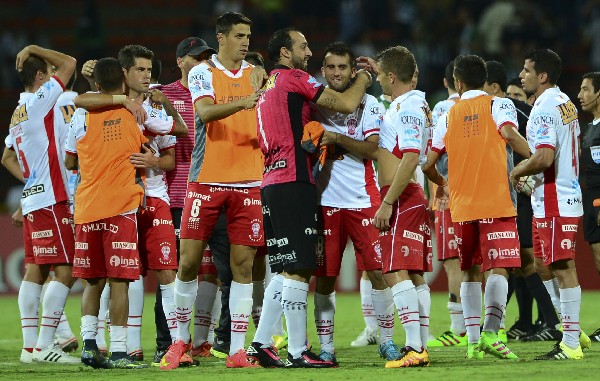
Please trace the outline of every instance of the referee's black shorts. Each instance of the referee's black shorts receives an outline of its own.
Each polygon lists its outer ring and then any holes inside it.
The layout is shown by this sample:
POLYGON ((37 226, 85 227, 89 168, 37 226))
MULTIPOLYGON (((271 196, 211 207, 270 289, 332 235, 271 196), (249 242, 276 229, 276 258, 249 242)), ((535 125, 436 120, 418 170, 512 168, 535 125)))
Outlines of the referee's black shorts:
POLYGON ((288 272, 293 272, 301 270, 314 270, 317 266, 317 255, 316 251, 317 239, 317 191, 315 185, 308 183, 293 182, 288 183, 268 185, 261 190, 261 196, 263 208, 263 222, 267 243, 270 267, 273 273, 288 272))
POLYGON ((588 188, 583 193, 583 206, 584 212, 583 219, 584 239, 591 244, 600 242, 600 226, 598 226, 598 214, 600 211, 600 207, 594 207, 593 204, 594 199, 600 198, 600 188, 588 188))
POLYGON ((531 203, 531 197, 518 191, 517 196, 517 228, 519 236, 520 248, 533 248, 532 235, 532 223, 533 213, 531 203))

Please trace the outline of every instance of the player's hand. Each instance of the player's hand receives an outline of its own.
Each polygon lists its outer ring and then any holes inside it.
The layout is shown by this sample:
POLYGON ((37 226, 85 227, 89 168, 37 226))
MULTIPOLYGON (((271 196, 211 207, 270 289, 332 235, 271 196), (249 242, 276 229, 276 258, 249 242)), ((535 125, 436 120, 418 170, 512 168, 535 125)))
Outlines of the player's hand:
POLYGON ((325 130, 321 139, 320 142, 321 145, 332 145, 337 144, 337 136, 338 134, 334 132, 325 130))
POLYGON ((268 79, 268 75, 264 67, 260 66, 254 66, 254 67, 251 73, 250 78, 251 85, 254 91, 258 91, 264 84, 267 79, 268 79))
POLYGON ((22 71, 23 65, 23 64, 30 56, 30 46, 27 46, 24 48, 17 54, 16 59, 16 69, 18 72, 22 71))
POLYGON ((94 71, 95 65, 97 62, 97 60, 89 60, 84 63, 84 64, 82 68, 81 73, 86 80, 91 83, 95 82, 94 81, 94 71))
POLYGON ((368 71, 375 76, 379 74, 376 63, 375 62, 372 58, 363 56, 361 56, 356 59, 358 68, 367 70, 368 71))
POLYGON ((126 98, 123 104, 124 108, 125 107, 131 112, 135 119, 138 124, 144 124, 148 117, 147 113, 143 108, 141 104, 133 99, 126 98))
POLYGON ((382 202, 374 217, 373 223, 374 227, 381 231, 389 230, 390 226, 389 222, 392 214, 392 206, 384 202, 382 202))
POLYGON ((12 218, 12 224, 16 227, 22 227, 23 225, 23 219, 22 208, 20 205, 19 208, 13 213, 12 218))
POLYGON ((241 99, 240 100, 243 109, 251 109, 255 107, 257 103, 259 97, 261 93, 260 91, 257 91, 245 98, 241 99))
POLYGON ((373 82, 374 75, 369 71, 365 69, 361 69, 357 71, 357 78, 358 76, 358 75, 363 74, 368 78, 368 82, 367 87, 371 86, 373 82))
POLYGON ((163 104, 168 101, 168 99, 160 90, 156 89, 150 89, 149 92, 150 98, 152 102, 163 104))
POLYGON ((158 167, 158 160, 159 158, 155 156, 154 152, 144 144, 142 147, 143 152, 139 153, 135 153, 131 154, 129 160, 133 164, 135 168, 151 168, 158 167))

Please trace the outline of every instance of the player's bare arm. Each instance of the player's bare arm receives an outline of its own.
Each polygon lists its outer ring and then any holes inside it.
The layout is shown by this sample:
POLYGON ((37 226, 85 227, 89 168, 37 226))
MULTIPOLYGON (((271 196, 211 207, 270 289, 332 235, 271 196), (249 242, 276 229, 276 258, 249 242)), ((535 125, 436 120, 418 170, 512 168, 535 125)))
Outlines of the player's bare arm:
POLYGON ((23 225, 23 221, 22 206, 19 206, 12 215, 11 218, 12 220, 12 224, 16 227, 22 227, 23 225))
POLYGON ((390 220, 392 213, 392 205, 404 191, 406 187, 413 179, 414 173, 419 161, 419 153, 407 152, 403 156, 397 168, 389 189, 386 195, 382 200, 381 205, 375 215, 373 225, 380 230, 387 230, 390 226, 390 220))
POLYGON ((16 65, 17 71, 21 71, 24 62, 32 55, 40 57, 56 68, 55 75, 65 86, 67 84, 76 68, 76 59, 70 56, 53 50, 42 48, 36 45, 29 45, 23 49, 17 54, 16 61, 16 65))
POLYGON ((209 97, 199 98, 194 104, 195 111, 204 123, 208 123, 217 120, 223 119, 239 111, 244 110, 251 109, 255 107, 260 95, 260 92, 256 92, 247 97, 224 104, 215 104, 213 99, 209 97))
MULTIPOLYGON (((423 164, 422 164, 421 168, 424 173, 429 172, 431 167, 435 168, 435 164, 436 164, 440 156, 440 154, 434 150, 430 150, 427 154, 427 161, 423 164)), ((430 180, 431 180, 435 182, 434 180, 430 178, 430 180)))
POLYGON ((528 143, 525 139, 512 124, 505 124, 501 126, 500 132, 502 136, 512 149, 517 153, 523 157, 528 158, 530 155, 528 143))
POLYGON ((543 172, 553 164, 555 157, 555 152, 553 148, 543 147, 537 149, 535 153, 526 161, 523 161, 512 170, 510 174, 510 179, 514 186, 516 185, 521 177, 525 176, 534 175, 543 172))
POLYGON ((67 170, 77 170, 78 168, 78 157, 74 155, 68 154, 66 154, 65 157, 64 161, 65 167, 67 170))
POLYGON ((23 174, 15 151, 6 147, 5 146, 3 153, 1 162, 4 167, 16 178, 22 182, 24 182, 23 174))
POLYGON ((132 164, 137 168, 158 168, 167 171, 172 170, 175 166, 175 150, 174 148, 162 151, 160 157, 155 156, 155 154, 152 149, 148 148, 146 145, 142 145, 142 150, 143 152, 131 154, 129 159, 132 164))
POLYGON ((337 144, 347 150, 351 153, 371 160, 377 160, 377 157, 379 134, 369 136, 365 141, 353 139, 343 134, 330 131, 325 131, 321 140, 321 145, 333 145, 337 144))
POLYGON ((163 107, 167 115, 172 117, 174 121, 175 125, 173 130, 169 135, 178 136, 188 136, 188 127, 179 113, 174 107, 168 98, 160 91, 156 89, 151 89, 149 93, 153 102, 160 103, 163 107))
POLYGON ((342 93, 340 93, 326 87, 317 100, 316 104, 328 109, 346 114, 354 112, 359 105, 366 90, 372 83, 372 77, 370 73, 364 70, 359 70, 356 75, 356 79, 350 87, 342 93))
POLYGON ((138 101, 129 98, 125 95, 117 95, 94 93, 85 93, 83 94, 79 94, 74 100, 75 106, 78 108, 83 108, 87 110, 91 110, 114 105, 122 105, 130 111, 138 124, 143 124, 148 118, 147 114, 140 103, 138 101))
POLYGON ((254 91, 256 91, 260 90, 265 83, 269 76, 264 67, 259 65, 255 65, 251 73, 250 78, 251 85, 254 91))

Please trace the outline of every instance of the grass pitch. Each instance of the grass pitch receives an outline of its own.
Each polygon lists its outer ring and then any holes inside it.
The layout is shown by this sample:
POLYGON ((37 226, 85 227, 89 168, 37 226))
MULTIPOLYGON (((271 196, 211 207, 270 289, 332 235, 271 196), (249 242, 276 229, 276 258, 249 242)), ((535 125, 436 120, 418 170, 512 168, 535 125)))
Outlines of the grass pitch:
MULTIPOLYGON (((226 369, 224 360, 214 358, 202 359, 199 367, 164 372, 154 368, 139 370, 95 370, 81 366, 42 364, 20 364, 19 358, 22 341, 17 302, 17 297, 0 297, 2 312, 0 316, 0 380, 55 380, 59 381, 95 379, 100 380, 157 380, 169 378, 176 380, 317 380, 367 380, 371 381, 383 379, 424 380, 546 380, 600 380, 600 343, 594 343, 593 349, 585 351, 585 358, 580 361, 565 361, 541 362, 532 360, 534 356, 549 351, 553 343, 528 343, 510 342, 509 346, 521 359, 516 361, 498 360, 488 356, 479 362, 465 359, 466 348, 430 348, 431 366, 424 368, 402 369, 385 369, 383 360, 379 358, 376 346, 351 348, 349 344, 364 327, 360 309, 360 297, 356 294, 338 294, 335 334, 337 357, 341 367, 334 369, 312 370, 302 369, 226 369)), ((590 333, 600 327, 600 292, 584 292, 581 319, 583 329, 590 333)), ((437 335, 448 329, 449 319, 446 307, 447 295, 435 292, 432 296, 431 333, 437 335)), ((142 341, 146 359, 150 361, 154 353, 153 296, 148 294, 145 304, 142 341)), ((73 331, 78 335, 80 322, 80 297, 70 297, 67 303, 67 312, 73 331)), ((312 311, 309 311, 309 339, 317 354, 319 346, 312 319, 312 311)), ((513 300, 508 309, 507 326, 511 326, 516 317, 516 307, 513 300)), ((404 343, 404 333, 400 324, 396 321, 395 343, 400 344, 404 343)), ((254 330, 252 326, 247 337, 247 344, 251 340, 254 330)))

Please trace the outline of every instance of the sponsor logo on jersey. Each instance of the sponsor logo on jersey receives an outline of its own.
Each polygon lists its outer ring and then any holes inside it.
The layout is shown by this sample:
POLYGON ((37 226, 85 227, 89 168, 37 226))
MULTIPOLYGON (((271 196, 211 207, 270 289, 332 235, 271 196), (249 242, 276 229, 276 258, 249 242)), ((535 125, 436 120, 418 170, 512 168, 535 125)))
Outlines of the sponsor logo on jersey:
POLYGON ((565 126, 573 121, 577 120, 578 116, 578 112, 576 107, 571 100, 557 106, 558 110, 559 109, 562 121, 562 122, 565 126))
MULTIPOLYGON (((11 118, 10 125, 11 128, 16 125, 28 120, 28 116, 25 103, 16 108, 11 118)), ((13 133, 11 129, 11 131, 11 136, 13 133)))
POLYGON ((32 195, 43 193, 45 190, 43 183, 38 185, 35 185, 29 188, 23 190, 22 197, 23 199, 28 197, 32 195))
POLYGON ((57 254, 57 250, 56 246, 48 247, 37 246, 33 246, 33 252, 35 256, 52 256, 57 254))
POLYGON ((422 243, 424 242, 424 238, 423 235, 416 233, 410 231, 404 230, 403 235, 404 238, 415 240, 422 243))
POLYGON ((88 243, 86 242, 75 242, 75 249, 82 250, 88 250, 88 243))
POLYGON ((43 230, 45 231, 32 232, 32 239, 47 238, 52 237, 53 235, 53 231, 51 230, 43 230))
POLYGON ((338 208, 334 208, 327 210, 326 215, 330 217, 334 214, 340 211, 340 209, 338 208))
POLYGON ((121 249, 134 250, 137 248, 137 244, 134 242, 120 242, 116 241, 118 242, 112 242, 112 248, 115 249, 121 249))
POLYGON ((104 222, 97 222, 95 223, 83 224, 81 228, 83 232, 102 231, 109 231, 112 233, 117 233, 119 229, 120 228, 116 225, 112 224, 108 224, 104 222))
POLYGON ((245 200, 244 198, 243 205, 246 206, 252 206, 250 205, 257 206, 255 205, 261 206, 262 204, 261 200, 257 199, 250 198, 246 198, 245 200))
POLYGON ((285 159, 281 159, 283 160, 279 160, 269 165, 265 166, 263 173, 266 174, 274 170, 286 168, 287 167, 287 163, 285 159))
POLYGON ((563 239, 560 244, 562 249, 569 250, 575 250, 575 241, 574 241, 567 239, 563 239))
POLYGON ((562 227, 562 231, 565 232, 577 232, 578 227, 579 226, 570 224, 568 225, 563 225, 562 227))
POLYGON ((488 251, 488 256, 490 260, 501 259, 521 258, 520 257, 520 253, 519 249, 515 248, 511 249, 500 249, 498 250, 494 248, 493 248, 488 251))
POLYGON ((155 218, 157 219, 153 219, 153 226, 164 225, 173 225, 173 221, 169 219, 161 219, 155 218))
POLYGON ((90 268, 91 266, 91 262, 89 257, 82 257, 84 258, 79 257, 75 257, 73 263, 73 264, 75 267, 86 268, 90 268))
POLYGON ((487 234, 487 238, 488 240, 505 239, 515 238, 516 237, 515 232, 507 231, 503 231, 505 232, 497 232, 489 233, 487 234))
POLYGON ((133 269, 138 269, 139 267, 139 262, 138 258, 126 258, 122 256, 113 255, 112 257, 111 255, 109 262, 111 266, 115 267, 119 267, 133 269))
MULTIPOLYGON (((188 198, 192 199, 197 199, 205 201, 210 201, 211 197, 210 195, 204 195, 196 192, 190 191, 188 193, 188 198)), ((211 187, 209 191, 214 192, 213 187, 211 187)))

